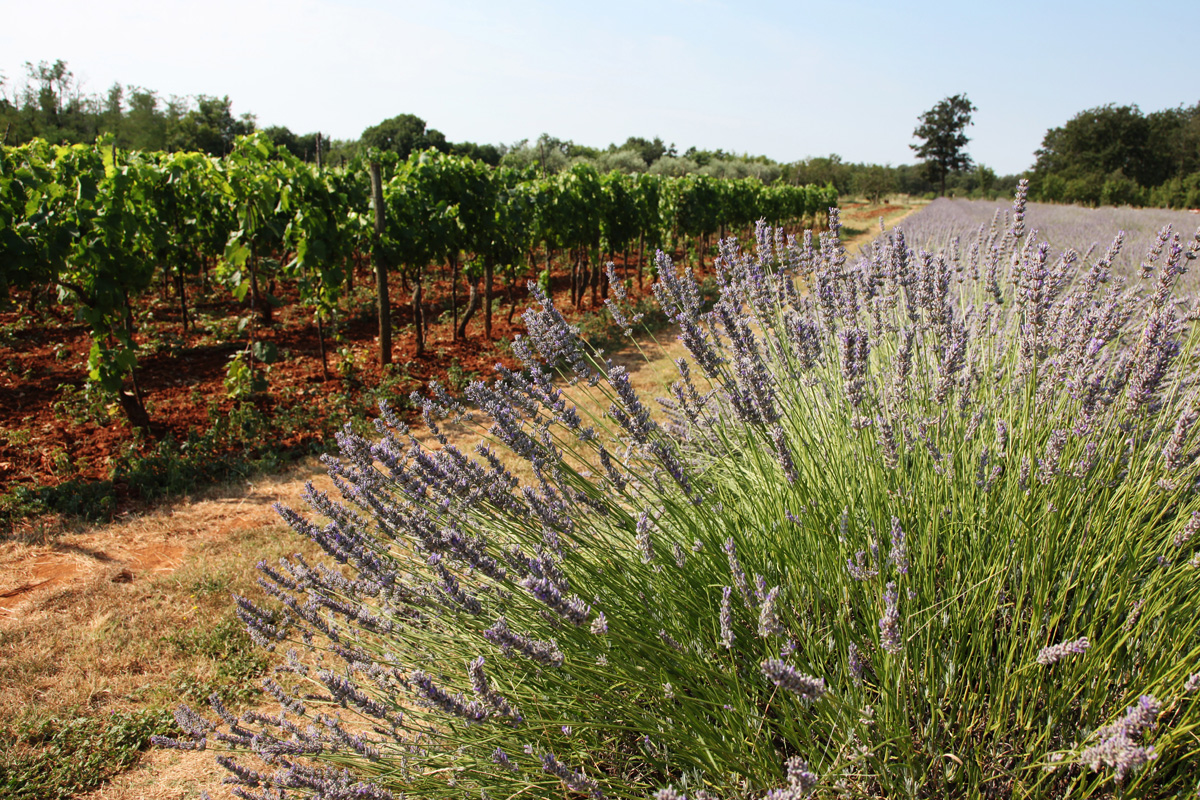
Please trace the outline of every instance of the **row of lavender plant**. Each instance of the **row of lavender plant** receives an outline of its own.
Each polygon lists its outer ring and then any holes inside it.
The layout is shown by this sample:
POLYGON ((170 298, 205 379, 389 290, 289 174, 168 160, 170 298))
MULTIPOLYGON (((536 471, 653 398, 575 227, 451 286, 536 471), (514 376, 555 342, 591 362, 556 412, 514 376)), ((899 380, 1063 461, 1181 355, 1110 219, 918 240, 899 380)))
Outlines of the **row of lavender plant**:
MULTIPOLYGON (((1121 207, 1090 208, 1064 204, 1028 203, 1026 209, 1036 236, 1050 244, 1052 258, 1070 247, 1087 259, 1096 256, 1107 247, 1118 230, 1124 233, 1123 245, 1110 267, 1114 274, 1131 279, 1140 272, 1142 256, 1155 246, 1155 241, 1168 226, 1176 233, 1186 234, 1194 230, 1200 221, 1196 215, 1186 211, 1121 207)), ((906 221, 904 227, 910 240, 920 242, 925 249, 950 251, 971 239, 980 237, 980 226, 986 231, 998 213, 997 226, 1011 227, 1011 210, 998 207, 991 201, 939 198, 906 221)), ((1195 292, 1197 279, 1193 274, 1181 279, 1181 289, 1195 292)))
MULTIPOLYGON (((889 234, 852 262, 839 243, 836 210, 829 233, 788 241, 761 227, 753 254, 726 241, 718 264, 719 302, 703 310, 695 278, 660 256, 657 294, 691 356, 678 362, 679 379, 656 405, 637 395, 625 370, 590 352, 545 296, 526 316, 528 335, 513 344, 526 369, 470 385, 471 412, 435 388, 424 414, 440 445, 428 450, 387 413, 374 442, 345 431, 329 468, 342 499, 309 490, 314 519, 280 508, 291 527, 320 543, 336 563, 313 566, 299 557, 261 566, 275 609, 238 599, 243 619, 264 646, 287 649, 289 669, 266 685, 282 710, 236 719, 216 703, 220 723, 181 709, 182 747, 218 747, 241 797, 275 797, 279 789, 325 797, 545 796, 562 792, 612 797, 880 797, 965 795, 1044 797, 1195 791, 1200 780, 1200 570, 1194 325, 1174 291, 1200 241, 1169 236, 1133 283, 1112 274, 1120 240, 1097 258, 1050 250, 1025 230, 1023 194, 1006 225, 986 228, 950 252, 931 254, 889 234), (441 419, 472 416, 487 434, 473 455, 459 451, 440 431, 441 419), (601 416, 568 399, 585 393, 600 400, 601 416), (522 484, 509 469, 516 459, 534 476, 522 484), (564 393, 556 368, 575 386, 564 393)), ((616 296, 613 315, 632 328, 616 296)))

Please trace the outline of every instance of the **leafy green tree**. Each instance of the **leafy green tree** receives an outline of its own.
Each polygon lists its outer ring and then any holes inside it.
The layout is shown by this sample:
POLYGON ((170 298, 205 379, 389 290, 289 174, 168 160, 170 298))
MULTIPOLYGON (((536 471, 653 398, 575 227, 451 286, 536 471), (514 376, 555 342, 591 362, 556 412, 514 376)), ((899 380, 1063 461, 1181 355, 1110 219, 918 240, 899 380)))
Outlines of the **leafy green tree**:
POLYGON ((165 150, 167 145, 167 125, 168 121, 165 109, 160 108, 160 100, 155 92, 135 87, 129 87, 128 94, 127 107, 115 131, 118 145, 124 149, 147 150, 165 150))
POLYGON ((963 131, 971 123, 971 114, 977 109, 964 94, 958 94, 941 100, 918 118, 922 122, 914 131, 914 137, 924 140, 919 144, 910 145, 919 158, 925 163, 931 179, 940 183, 940 194, 945 195, 947 174, 968 169, 973 161, 964 149, 969 139, 963 131))
MULTIPOLYGON (((1156 186, 1170 178, 1172 149, 1169 142, 1173 119, 1163 116, 1156 117, 1153 124, 1136 106, 1118 106, 1110 104, 1080 112, 1062 126, 1048 130, 1041 146, 1036 152, 1037 160, 1034 167, 1035 188, 1039 189, 1046 176, 1054 173, 1066 182, 1079 181, 1101 185, 1107 180, 1131 180, 1142 186, 1156 186)), ((1074 201, 1099 202, 1099 197, 1070 197, 1061 198, 1074 201)))
POLYGON ((452 143, 450 150, 451 154, 462 156, 481 162, 493 167, 499 166, 502 156, 500 148, 492 144, 478 144, 471 142, 452 143))
POLYGON ((245 114, 235 118, 232 112, 232 104, 228 95, 221 98, 201 95, 196 98, 196 107, 175 120, 168 135, 167 145, 169 149, 205 152, 211 155, 222 156, 231 152, 236 138, 255 132, 254 115, 245 114))
POLYGON ((395 153, 402 159, 407 159, 410 154, 431 148, 443 153, 449 153, 452 147, 441 132, 435 129, 428 129, 424 120, 414 114, 400 114, 367 128, 362 134, 361 144, 366 147, 395 153))
POLYGON ((644 163, 648 167, 668 153, 668 149, 660 137, 655 137, 652 141, 644 138, 631 136, 627 138, 624 144, 613 150, 631 150, 638 153, 644 163))
POLYGON ((847 193, 853 190, 854 173, 856 165, 844 162, 841 156, 836 153, 828 156, 810 157, 789 165, 784 176, 786 182, 795 185, 806 185, 810 184, 823 185, 831 182, 842 193, 847 193))
MULTIPOLYGON (((879 165, 867 165, 864 169, 857 171, 855 175, 854 184, 856 191, 876 203, 880 202, 882 198, 895 191, 895 183, 890 171, 886 167, 879 165)), ((994 172, 991 176, 994 180, 994 172)))
POLYGON ((649 174, 671 177, 680 177, 697 172, 700 164, 690 158, 665 155, 650 166, 648 170, 649 174))
MULTIPOLYGON (((293 132, 286 126, 269 126, 262 131, 276 148, 282 147, 296 158, 308 162, 314 161, 317 148, 317 139, 321 134, 314 132, 303 134, 297 134, 293 132)), ((328 137, 322 137, 323 144, 328 141, 328 137)))
POLYGON ((647 164, 637 150, 623 149, 607 151, 600 154, 596 161, 598 169, 604 172, 616 172, 624 174, 634 174, 646 172, 647 164))

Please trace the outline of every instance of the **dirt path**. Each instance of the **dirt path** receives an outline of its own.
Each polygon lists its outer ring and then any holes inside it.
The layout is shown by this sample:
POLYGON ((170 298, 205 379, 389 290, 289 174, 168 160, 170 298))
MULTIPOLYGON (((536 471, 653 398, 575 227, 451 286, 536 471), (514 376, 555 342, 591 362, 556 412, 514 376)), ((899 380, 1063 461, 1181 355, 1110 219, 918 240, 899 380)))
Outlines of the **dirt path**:
MULTIPOLYGON (((121 609, 121 587, 146 584, 201 565, 215 549, 231 549, 243 533, 269 531, 270 536, 291 537, 271 507, 276 501, 300 508, 302 489, 308 480, 326 488, 329 483, 319 462, 312 457, 279 474, 260 477, 240 485, 226 486, 113 523, 62 534, 42 545, 0 541, 0 636, 11 636, 39 629, 62 631, 62 625, 85 624, 61 617, 73 593, 88 590, 94 608, 103 609, 111 596, 110 609, 121 609)), ((139 764, 84 797, 94 800, 180 800, 207 791, 215 799, 232 797, 220 782, 225 772, 214 764, 212 753, 185 753, 155 749, 142 754, 139 764)), ((664 388, 677 376, 673 362, 684 350, 669 332, 663 332, 654 343, 644 344, 644 355, 630 348, 613 355, 613 361, 629 368, 634 386, 648 398, 665 394, 664 388)), ((889 228, 917 209, 911 206, 868 206, 849 204, 842 214, 847 250, 853 254, 878 234, 878 218, 882 213, 889 228)), ((478 431, 453 426, 447 430, 453 442, 466 449, 478 438, 478 431)), ((65 690, 50 683, 35 696, 46 697, 65 690)), ((93 618, 106 619, 113 610, 94 613, 93 618)), ((247 564, 255 560, 255 553, 245 553, 247 564)))

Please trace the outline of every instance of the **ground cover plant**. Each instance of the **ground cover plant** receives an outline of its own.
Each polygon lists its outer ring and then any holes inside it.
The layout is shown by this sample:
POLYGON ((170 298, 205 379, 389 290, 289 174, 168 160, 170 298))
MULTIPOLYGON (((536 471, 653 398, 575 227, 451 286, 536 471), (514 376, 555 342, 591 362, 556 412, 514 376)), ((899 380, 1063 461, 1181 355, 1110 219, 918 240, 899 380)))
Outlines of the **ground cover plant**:
MULTIPOLYGON (((852 262, 840 244, 836 211, 828 233, 787 240, 762 226, 751 252, 726 241, 717 268, 720 299, 705 308, 693 275, 661 259, 656 294, 692 357, 679 361, 679 379, 656 409, 630 387, 626 370, 587 350, 547 296, 525 316, 528 333, 512 345, 523 367, 469 385, 470 411, 436 388, 422 400, 427 424, 473 414, 486 438, 471 456, 448 443, 426 449, 386 412, 374 441, 347 429, 328 467, 342 498, 310 490, 311 519, 281 507, 285 520, 332 556, 332 566, 297 557, 259 565, 273 608, 239 598, 239 614, 261 645, 287 652, 289 668, 264 686, 282 705, 277 715, 179 710, 177 747, 216 749, 243 797, 276 797, 278 790, 329 797, 580 795, 690 797, 1177 796, 1200 789, 1200 575, 1195 327, 1190 299, 1176 297, 1179 279, 1200 251, 1200 237, 1164 231, 1129 281, 1113 271, 1122 238, 1102 252, 1052 251, 1026 228, 1023 189, 1011 213, 942 253, 914 248, 901 232, 886 236, 852 262), (504 448, 526 463, 533 479, 516 480, 496 453, 504 448)), ((632 328, 617 295, 613 317, 632 328)))

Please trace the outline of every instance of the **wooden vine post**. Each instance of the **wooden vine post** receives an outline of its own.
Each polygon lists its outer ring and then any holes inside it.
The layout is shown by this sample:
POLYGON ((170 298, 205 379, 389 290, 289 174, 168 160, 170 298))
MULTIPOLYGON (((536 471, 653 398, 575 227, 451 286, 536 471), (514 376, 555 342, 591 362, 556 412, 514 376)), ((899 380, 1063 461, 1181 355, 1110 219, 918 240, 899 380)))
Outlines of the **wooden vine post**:
POLYGON ((391 339, 390 306, 388 291, 387 268, 383 254, 382 240, 385 230, 385 215, 379 162, 373 161, 369 164, 371 184, 372 202, 374 209, 374 233, 372 245, 372 252, 376 275, 379 334, 380 364, 384 366, 391 364, 391 339))

